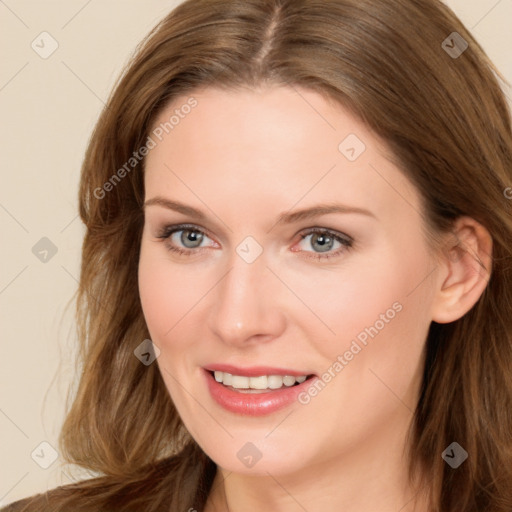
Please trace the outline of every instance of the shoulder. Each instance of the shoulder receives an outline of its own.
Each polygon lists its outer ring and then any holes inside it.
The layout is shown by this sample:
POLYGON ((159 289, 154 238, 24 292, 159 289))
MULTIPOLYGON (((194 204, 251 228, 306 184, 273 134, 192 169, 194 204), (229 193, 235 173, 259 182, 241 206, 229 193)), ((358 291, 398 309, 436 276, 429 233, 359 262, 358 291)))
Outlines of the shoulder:
MULTIPOLYGON (((62 486, 12 503, 1 509, 0 512, 131 512, 168 510, 170 504, 185 494, 183 486, 185 475, 179 471, 178 457, 173 456, 146 467, 129 477, 102 476, 62 486)), ((187 486, 191 496, 198 497, 203 489, 207 490, 211 484, 215 470, 214 462, 207 460, 207 464, 195 464, 195 473, 187 486)))
POLYGON ((0 512, 21 512, 27 506, 29 501, 30 501, 30 498, 26 498, 21 500, 20 500, 5 506, 4 507, 0 509, 0 512))
MULTIPOLYGON (((82 512, 94 511, 92 502, 87 503, 87 498, 91 499, 93 490, 101 491, 108 479, 105 477, 82 481, 58 487, 20 500, 10 504, 0 510, 0 512, 58 512, 66 510, 74 510, 82 512)), ((98 501, 95 508, 95 512, 101 509, 98 501)))
POLYGON ((140 506, 146 497, 151 496, 167 474, 173 462, 172 458, 161 461, 154 465, 145 467, 143 471, 129 477, 101 476, 61 486, 20 500, 1 508, 0 512, 114 512, 118 510, 130 510, 130 502, 137 502, 140 506))
POLYGON ((71 486, 64 486, 31 496, 12 503, 0 509, 0 512, 34 512, 39 511, 41 512, 51 510, 52 504, 61 499, 63 493, 69 493, 69 489, 66 489, 71 486))

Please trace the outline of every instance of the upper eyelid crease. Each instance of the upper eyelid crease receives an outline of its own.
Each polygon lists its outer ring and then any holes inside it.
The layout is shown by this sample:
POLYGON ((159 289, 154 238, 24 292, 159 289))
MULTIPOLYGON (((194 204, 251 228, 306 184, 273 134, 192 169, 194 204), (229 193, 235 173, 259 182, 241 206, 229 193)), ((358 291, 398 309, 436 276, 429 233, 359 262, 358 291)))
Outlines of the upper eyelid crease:
MULTIPOLYGON (((276 224, 290 224, 314 218, 331 213, 350 214, 358 213, 377 220, 376 216, 370 211, 363 208, 349 206, 333 203, 316 205, 293 212, 283 212, 278 216, 278 220, 276 224)), ((153 205, 158 205, 166 208, 203 221, 207 220, 206 214, 195 208, 184 204, 178 201, 171 200, 160 196, 155 196, 145 202, 143 208, 153 205)))

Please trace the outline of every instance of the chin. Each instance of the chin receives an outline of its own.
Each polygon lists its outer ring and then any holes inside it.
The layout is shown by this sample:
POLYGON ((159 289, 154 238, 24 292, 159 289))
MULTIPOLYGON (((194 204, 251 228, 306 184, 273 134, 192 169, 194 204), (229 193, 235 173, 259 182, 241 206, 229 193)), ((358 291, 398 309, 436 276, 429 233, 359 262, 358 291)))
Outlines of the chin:
POLYGON ((276 476, 289 474, 300 470, 310 464, 306 463, 310 458, 304 448, 303 442, 294 440, 288 436, 288 442, 280 440, 275 443, 271 443, 262 438, 264 434, 257 440, 249 442, 250 436, 244 436, 245 440, 240 437, 236 440, 231 440, 223 445, 219 444, 218 439, 206 445, 200 444, 203 450, 218 466, 228 471, 240 474, 256 476, 276 476))

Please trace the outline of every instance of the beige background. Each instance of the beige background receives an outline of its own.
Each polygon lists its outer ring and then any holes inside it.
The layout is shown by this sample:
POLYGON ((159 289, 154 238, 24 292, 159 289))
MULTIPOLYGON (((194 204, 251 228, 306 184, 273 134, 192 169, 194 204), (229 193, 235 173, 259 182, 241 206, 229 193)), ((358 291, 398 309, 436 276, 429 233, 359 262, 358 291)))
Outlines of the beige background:
MULTIPOLYGON (((138 42, 178 1, 55 0, 42 2, 37 0, 0 0, 0 38, 3 51, 0 73, 1 156, 0 223, 2 231, 2 263, 0 269, 1 345, 0 382, 0 506, 70 481, 58 458, 46 469, 42 467, 52 462, 52 448, 43 442, 57 448, 57 438, 63 415, 67 389, 73 381, 73 354, 75 343, 72 300, 77 284, 83 228, 77 216, 77 186, 82 156, 95 122, 116 78, 138 42), (43 244, 38 251, 46 249, 42 237, 47 237, 57 249, 56 254, 39 252, 39 258, 31 251, 36 243, 43 244), (57 50, 44 60, 31 46, 33 40, 37 52, 44 53, 57 43, 57 50), (45 31, 52 36, 38 36, 45 31)), ((509 50, 512 46, 512 0, 449 0, 449 4, 481 43, 508 81, 512 81, 512 58, 509 50)), ((511 99, 511 89, 507 85, 506 92, 511 99)))

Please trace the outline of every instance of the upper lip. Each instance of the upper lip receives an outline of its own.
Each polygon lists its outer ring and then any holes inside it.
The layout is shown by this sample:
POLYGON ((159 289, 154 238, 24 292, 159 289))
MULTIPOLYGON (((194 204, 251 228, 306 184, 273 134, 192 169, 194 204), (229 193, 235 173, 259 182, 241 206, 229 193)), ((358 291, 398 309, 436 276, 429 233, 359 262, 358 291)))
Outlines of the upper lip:
POLYGON ((263 366, 239 367, 227 364, 210 364, 204 367, 204 369, 210 371, 219 371, 229 373, 233 375, 253 377, 265 375, 300 376, 307 376, 312 375, 311 372, 293 370, 288 368, 263 366))

